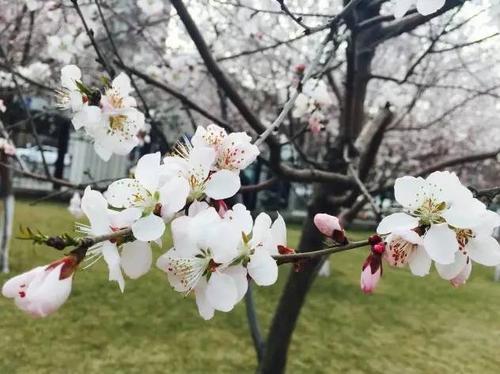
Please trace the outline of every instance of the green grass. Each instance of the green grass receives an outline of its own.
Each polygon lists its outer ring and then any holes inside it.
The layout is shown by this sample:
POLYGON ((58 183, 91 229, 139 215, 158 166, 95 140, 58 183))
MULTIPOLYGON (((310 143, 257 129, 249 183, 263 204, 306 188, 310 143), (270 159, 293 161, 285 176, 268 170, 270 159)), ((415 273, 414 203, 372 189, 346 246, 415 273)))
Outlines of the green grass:
MULTIPOLYGON (((331 277, 318 279, 313 286, 295 332, 289 356, 288 373, 498 373, 500 365, 500 284, 492 283, 492 270, 476 266, 469 282, 464 288, 454 289, 435 275, 422 279, 413 277, 405 270, 393 270, 386 267, 383 280, 375 295, 365 296, 359 290, 359 271, 365 252, 359 250, 336 255, 332 258, 333 272, 331 277)), ((10 300, 0 299, 0 373, 204 373, 252 373, 255 369, 255 356, 248 331, 243 303, 230 313, 217 313, 213 320, 206 322, 198 316, 194 301, 191 297, 183 298, 171 290, 161 272, 155 269, 139 280, 127 281, 125 293, 121 295, 115 282, 108 282, 105 266, 100 264, 76 274, 72 296, 59 312, 46 319, 34 320, 17 310, 10 300)), ((24 202, 17 202, 15 222, 53 234, 72 230, 72 219, 63 206, 47 203, 32 207, 24 202)), ((12 275, 56 258, 60 255, 56 251, 14 239, 11 246, 12 275)), ((289 268, 283 266, 279 283, 272 287, 257 289, 256 303, 263 328, 268 327, 289 268)), ((297 229, 289 233, 289 242, 294 245, 300 236, 297 229)), ((8 277, 0 275, 2 283, 8 277)))

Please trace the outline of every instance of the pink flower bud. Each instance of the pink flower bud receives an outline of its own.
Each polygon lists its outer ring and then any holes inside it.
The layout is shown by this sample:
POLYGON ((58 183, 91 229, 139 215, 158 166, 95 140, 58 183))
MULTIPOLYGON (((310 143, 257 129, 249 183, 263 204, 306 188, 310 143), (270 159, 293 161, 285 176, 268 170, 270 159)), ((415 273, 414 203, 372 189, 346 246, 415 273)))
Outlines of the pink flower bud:
POLYGON ((339 220, 337 217, 327 214, 323 213, 319 213, 314 216, 314 223, 320 232, 326 236, 332 237, 335 231, 339 231, 343 232, 344 231, 340 224, 339 220))
POLYGON ((380 279, 381 273, 381 267, 379 267, 373 274, 371 265, 370 264, 365 267, 361 273, 361 277, 360 282, 361 290, 366 294, 372 293, 375 289, 380 279))
POLYGON ((313 115, 309 118, 308 123, 308 128, 312 134, 316 135, 320 133, 323 128, 323 126, 321 123, 321 119, 317 116, 313 115))
POLYGON ((385 250, 385 246, 383 242, 379 243, 378 243, 372 246, 372 251, 377 254, 379 255, 383 254, 385 250))

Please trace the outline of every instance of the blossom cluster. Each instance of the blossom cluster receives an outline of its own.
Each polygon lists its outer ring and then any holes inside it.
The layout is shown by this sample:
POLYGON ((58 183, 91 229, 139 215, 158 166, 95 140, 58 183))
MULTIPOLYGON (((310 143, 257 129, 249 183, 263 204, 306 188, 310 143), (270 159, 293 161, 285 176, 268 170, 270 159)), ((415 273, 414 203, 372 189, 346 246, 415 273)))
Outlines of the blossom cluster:
MULTIPOLYGON (((286 227, 280 215, 274 222, 264 212, 253 221, 249 211, 241 204, 235 204, 231 210, 221 200, 234 196, 240 189, 239 173, 257 158, 259 151, 246 133, 226 133, 225 129, 211 124, 206 129, 200 126, 191 139, 178 144, 174 151, 162 159, 159 152, 140 157, 133 177, 114 181, 103 194, 87 186, 82 198, 77 194, 72 197, 69 209, 75 216, 86 215, 90 225, 78 224, 79 231, 90 237, 108 236, 118 232, 124 232, 123 236, 99 242, 85 251, 85 261, 92 263, 103 257, 109 269, 109 280, 117 282, 122 292, 125 287, 124 274, 133 280, 150 271, 153 260, 151 243, 155 242, 161 247, 161 239, 165 231, 166 223, 170 223, 174 247, 158 259, 157 265, 168 274, 168 280, 177 291, 184 293, 194 292, 201 315, 209 319, 215 310, 228 311, 244 296, 249 277, 259 285, 271 285, 277 280, 277 263, 271 256, 278 253, 278 246, 286 246, 286 227)), ((18 306, 31 314, 45 316, 61 306, 69 295, 65 290, 71 287, 72 274, 81 260, 72 260, 71 271, 63 273, 64 268, 50 264, 12 279, 5 284, 3 290, 4 296, 14 298, 18 306), (38 299, 40 286, 44 296, 43 302, 38 299)))
POLYGON ((469 278, 473 261, 486 266, 495 266, 500 264, 500 244, 492 235, 495 227, 500 226, 500 215, 486 208, 484 204, 474 197, 470 190, 461 184, 457 176, 449 172, 434 172, 425 179, 406 176, 396 180, 394 189, 396 201, 402 206, 404 211, 391 214, 381 221, 377 229, 378 234, 388 234, 385 239, 386 245, 384 258, 391 266, 400 267, 408 264, 412 273, 418 276, 424 276, 428 274, 433 261, 440 276, 456 286, 463 284, 469 278))
POLYGON ((125 155, 141 142, 139 136, 145 128, 145 116, 136 107, 136 101, 130 94, 133 90, 130 79, 125 73, 120 73, 108 84, 102 93, 98 90, 89 88, 83 83, 81 70, 75 65, 67 65, 61 69, 61 87, 58 99, 60 108, 69 110, 73 113, 72 122, 76 130, 84 129, 86 134, 93 139, 95 152, 105 161, 109 160, 112 154, 125 155))

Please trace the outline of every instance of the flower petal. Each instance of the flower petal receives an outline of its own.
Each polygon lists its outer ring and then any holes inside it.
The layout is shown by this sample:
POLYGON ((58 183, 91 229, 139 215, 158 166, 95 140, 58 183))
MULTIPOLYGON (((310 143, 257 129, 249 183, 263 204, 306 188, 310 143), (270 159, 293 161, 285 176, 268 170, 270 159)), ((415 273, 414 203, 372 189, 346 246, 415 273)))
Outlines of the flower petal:
POLYGON ((442 215, 446 220, 448 224, 458 228, 470 228, 475 226, 481 218, 486 212, 486 208, 484 204, 478 200, 474 198, 470 198, 465 200, 461 200, 458 202, 453 202, 450 207, 450 208, 443 212, 442 215))
POLYGON ((417 227, 419 222, 418 218, 409 215, 405 213, 399 212, 390 215, 382 219, 377 228, 377 234, 386 234, 398 230, 408 230, 417 227))
POLYGON ((236 303, 242 300, 246 293, 248 289, 247 270, 241 265, 237 265, 235 266, 231 266, 225 269, 224 273, 232 277, 237 289, 237 294, 238 294, 237 298, 236 303))
POLYGON ((214 315, 214 308, 210 304, 207 299, 206 292, 207 286, 207 282, 205 279, 201 279, 195 289, 196 305, 197 303, 198 310, 201 317, 206 320, 210 320, 214 315))
POLYGON ((232 310, 238 299, 238 291, 235 283, 231 276, 215 271, 211 275, 206 288, 206 297, 209 303, 214 309, 226 312, 232 310))
POLYGON ((491 236, 479 235, 477 237, 471 238, 465 247, 469 255, 472 260, 486 266, 495 266, 500 264, 500 245, 496 239, 491 236))
POLYGON ((425 191, 426 183, 424 179, 420 177, 417 178, 409 176, 405 176, 400 178, 397 178, 394 186, 395 198, 398 203, 404 207, 413 211, 414 210, 421 206, 425 198, 425 191))
POLYGON ((177 177, 173 177, 162 186, 159 191, 160 195, 160 200, 162 204, 162 216, 167 217, 172 215, 182 209, 185 205, 190 192, 190 187, 189 183, 185 178, 177 177))
POLYGON ((207 247, 211 249, 214 261, 219 264, 231 263, 238 255, 238 246, 241 240, 241 233, 235 225, 224 220, 211 229, 206 232, 207 237, 206 242, 207 247))
POLYGON ((249 210, 242 204, 238 203, 233 206, 232 209, 227 211, 224 216, 224 220, 232 222, 243 232, 248 235, 251 233, 253 224, 253 219, 249 210))
POLYGON ((135 178, 140 184, 144 188, 153 194, 157 190, 160 176, 160 166, 161 156, 160 152, 155 152, 157 153, 147 154, 143 156, 138 160, 135 172, 135 178))
POLYGON ((257 249, 254 254, 250 256, 250 261, 247 266, 247 269, 250 276, 255 282, 258 286, 268 286, 273 284, 277 281, 278 275, 278 267, 276 262, 267 251, 261 249, 257 249))
POLYGON ((433 224, 424 236, 424 245, 425 249, 431 258, 436 262, 442 264, 450 264, 454 262, 455 258, 455 254, 459 248, 455 232, 449 228, 447 224, 433 224))
POLYGON ((455 257, 453 262, 449 264, 445 264, 435 263, 436 269, 441 277, 446 280, 450 280, 454 278, 463 270, 466 265, 467 261, 467 256, 464 255, 459 251, 455 253, 455 257))
POLYGON ((165 224, 162 218, 157 216, 153 214, 149 214, 149 215, 139 219, 132 226, 132 231, 135 238, 141 241, 152 241, 157 239, 161 237, 165 230, 165 224))
POLYGON ((432 261, 430 257, 422 246, 418 246, 417 249, 412 252, 408 261, 409 267, 411 271, 414 275, 422 277, 428 275, 431 267, 432 261))
POLYGON ((127 208, 138 204, 142 201, 148 199, 149 195, 148 191, 142 187, 137 179, 125 178, 114 182, 108 186, 108 188, 105 194, 106 199, 110 205, 116 208, 127 208))
POLYGON ((121 265, 126 275, 132 279, 136 279, 145 274, 150 270, 152 263, 152 252, 149 243, 138 241, 133 242, 125 243, 122 248, 121 257, 121 265))
POLYGON ((219 170, 210 176, 208 181, 205 186, 205 192, 207 196, 213 199, 220 200, 229 198, 235 195, 239 190, 241 186, 240 176, 236 173, 228 170, 219 170))
POLYGON ((122 293, 124 291, 125 283, 121 270, 120 265, 120 257, 116 245, 108 241, 103 243, 101 249, 104 259, 108 266, 109 272, 109 281, 117 281, 122 293))

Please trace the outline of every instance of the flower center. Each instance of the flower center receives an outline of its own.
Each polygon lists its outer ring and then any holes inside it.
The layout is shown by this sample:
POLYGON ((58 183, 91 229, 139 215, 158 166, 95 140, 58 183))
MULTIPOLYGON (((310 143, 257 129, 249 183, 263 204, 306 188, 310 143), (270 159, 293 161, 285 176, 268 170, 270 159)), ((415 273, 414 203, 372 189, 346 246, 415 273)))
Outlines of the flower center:
POLYGON ((465 255, 467 255, 467 251, 466 251, 465 247, 471 238, 474 238, 474 235, 471 229, 457 229, 456 231, 456 235, 459 246, 459 250, 465 255))
POLYGON ((421 206, 416 210, 414 212, 420 219, 421 224, 426 225, 437 224, 445 222, 444 218, 442 217, 442 213, 447 207, 445 202, 436 201, 436 200, 430 198, 425 200, 421 206))

